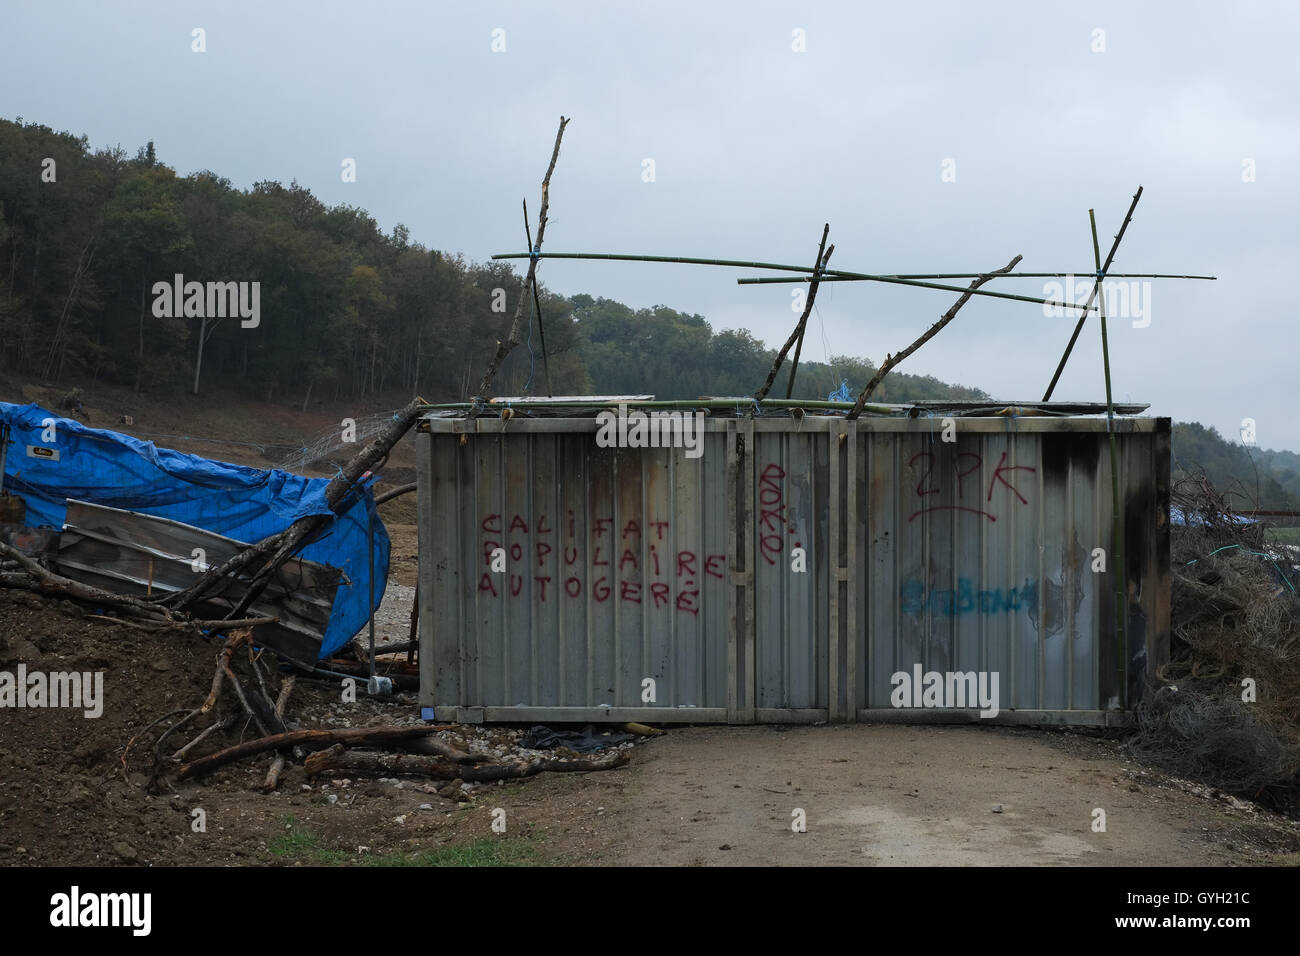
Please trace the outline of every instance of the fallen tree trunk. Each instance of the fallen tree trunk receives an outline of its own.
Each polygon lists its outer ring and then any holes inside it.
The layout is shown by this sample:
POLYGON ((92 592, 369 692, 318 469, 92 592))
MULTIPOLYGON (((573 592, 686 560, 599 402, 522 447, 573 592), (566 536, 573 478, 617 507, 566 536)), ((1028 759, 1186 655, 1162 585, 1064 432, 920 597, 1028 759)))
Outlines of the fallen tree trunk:
POLYGON ((467 766, 436 757, 413 755, 349 751, 339 744, 307 758, 303 766, 309 778, 324 772, 345 771, 350 773, 405 774, 450 780, 458 778, 468 782, 480 782, 527 777, 542 772, 584 772, 608 770, 628 764, 630 757, 621 751, 598 758, 554 759, 540 758, 518 764, 502 764, 467 766))
POLYGON ((485 755, 468 753, 457 748, 438 737, 430 736, 412 740, 403 745, 408 749, 420 754, 443 757, 457 763, 466 764, 475 764, 487 762, 489 758, 485 755))
POLYGON ((217 752, 183 765, 178 769, 177 778, 184 779, 201 775, 226 764, 251 756, 280 748, 300 745, 309 750, 318 750, 339 743, 357 745, 384 745, 431 734, 447 728, 446 724, 428 726, 353 728, 334 730, 312 729, 293 731, 252 740, 217 752))

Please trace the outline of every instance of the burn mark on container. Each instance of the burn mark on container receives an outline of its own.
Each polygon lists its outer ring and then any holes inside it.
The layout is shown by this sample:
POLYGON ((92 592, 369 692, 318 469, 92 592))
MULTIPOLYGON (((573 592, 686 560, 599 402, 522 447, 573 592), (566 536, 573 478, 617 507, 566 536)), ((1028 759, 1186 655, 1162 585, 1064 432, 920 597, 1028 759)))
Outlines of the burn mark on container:
POLYGON ((1124 517, 1124 559, 1126 610, 1126 704, 1131 707, 1140 696, 1146 671, 1147 617, 1142 605, 1144 574, 1152 530, 1152 516, 1156 506, 1155 488, 1143 484, 1126 496, 1124 517))
POLYGON ((1046 578, 1041 619, 1042 634, 1049 637, 1061 633, 1069 621, 1075 620, 1084 600, 1082 576, 1088 564, 1088 551, 1079 543, 1077 529, 1073 533, 1073 542, 1062 550, 1062 570, 1059 579, 1046 578))
POLYGON ((1102 442, 1096 435, 1080 432, 1042 433, 1041 458, 1043 465, 1043 479, 1046 486, 1063 486, 1069 482, 1072 470, 1075 474, 1094 474, 1097 469, 1102 442))

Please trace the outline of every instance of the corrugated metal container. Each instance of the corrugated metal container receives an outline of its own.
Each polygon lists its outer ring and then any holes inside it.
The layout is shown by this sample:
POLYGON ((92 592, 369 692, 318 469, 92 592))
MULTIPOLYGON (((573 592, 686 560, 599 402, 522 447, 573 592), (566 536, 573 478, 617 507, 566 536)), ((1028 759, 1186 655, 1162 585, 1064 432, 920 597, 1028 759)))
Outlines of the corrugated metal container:
POLYGON ((943 441, 942 418, 707 418, 702 454, 691 459, 682 448, 601 448, 593 418, 429 418, 418 428, 421 703, 442 719, 469 721, 809 722, 878 719, 978 719, 979 705, 948 696, 932 706, 896 706, 900 675, 997 674, 997 722, 1122 724, 1156 665, 1167 657, 1169 636, 1169 419, 1117 418, 1126 598, 1126 653, 1117 638, 1108 439, 1105 419, 1073 417, 956 418, 954 441, 943 441), (495 548, 505 551, 505 570, 491 570, 495 548))

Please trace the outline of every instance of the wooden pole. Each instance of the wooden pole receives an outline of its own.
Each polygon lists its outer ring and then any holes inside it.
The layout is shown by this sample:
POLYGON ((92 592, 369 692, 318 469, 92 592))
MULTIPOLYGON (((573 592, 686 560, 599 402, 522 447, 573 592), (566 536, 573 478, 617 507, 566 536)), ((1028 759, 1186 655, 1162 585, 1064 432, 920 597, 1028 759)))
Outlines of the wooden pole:
MULTIPOLYGON (((765 382, 755 394, 755 401, 760 402, 765 399, 783 362, 791 347, 802 340, 803 331, 814 304, 821 272, 834 250, 834 245, 826 249, 829 227, 828 222, 824 227, 814 269, 813 280, 810 284, 804 309, 791 335, 779 352, 765 382)), ((792 367, 791 382, 792 388, 794 371, 792 367)))
MULTIPOLYGON (((1124 582, 1124 567, 1121 507, 1119 488, 1117 443, 1114 428, 1114 414, 1108 348, 1107 325, 1104 292, 1099 281, 1095 287, 1099 297, 1099 310, 1107 406, 1107 424, 1111 477, 1112 509, 1112 550, 1114 557, 1112 568, 1115 584, 1116 631, 1118 642, 1118 691, 1120 706, 1123 709, 1126 698, 1127 645, 1126 636, 1126 606, 1124 582)), ((1089 213, 1095 258, 1100 272, 1105 272, 1101 265, 1094 210, 1090 209, 1089 213)))
POLYGON ((1089 308, 1101 289, 1102 283, 1112 263, 1123 236, 1132 218, 1133 212, 1143 191, 1143 187, 1139 185, 1119 231, 1115 236, 1104 265, 1098 265, 1096 280, 1083 311, 1043 398, 1044 402, 1049 401, 1082 329, 1089 308))
POLYGON ((477 406, 486 400, 494 378, 503 360, 519 343, 521 330, 526 311, 528 287, 536 281, 536 270, 541 257, 540 250, 543 243, 549 205, 549 185, 557 161, 563 134, 569 119, 561 116, 552 154, 542 185, 542 199, 535 244, 527 255, 530 261, 521 296, 518 300, 510 332, 506 341, 498 342, 496 353, 490 361, 477 390, 477 401, 467 417, 470 421, 477 416, 477 406))
MULTIPOLYGON (((538 284, 534 273, 531 282, 533 301, 538 323, 540 340, 543 356, 544 374, 548 398, 553 397, 553 393, 549 373, 549 364, 545 341, 543 319, 538 290, 538 284)), ((526 198, 523 202, 524 222, 529 249, 533 248, 527 213, 526 198)))

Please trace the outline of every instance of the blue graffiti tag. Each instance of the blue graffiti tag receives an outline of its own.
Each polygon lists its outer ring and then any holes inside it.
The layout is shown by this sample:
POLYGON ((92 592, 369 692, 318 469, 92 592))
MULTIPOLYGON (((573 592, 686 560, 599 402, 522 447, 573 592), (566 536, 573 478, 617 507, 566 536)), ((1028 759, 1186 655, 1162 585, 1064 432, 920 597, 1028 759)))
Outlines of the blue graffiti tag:
POLYGON ((905 582, 901 588, 902 610, 909 614, 920 614, 927 610, 940 616, 956 616, 977 611, 982 614, 1015 613, 1023 608, 1032 616, 1037 613, 1037 582, 1027 579, 1020 588, 976 590, 970 578, 959 578, 957 590, 939 589, 927 591, 923 581, 913 578, 905 582))

